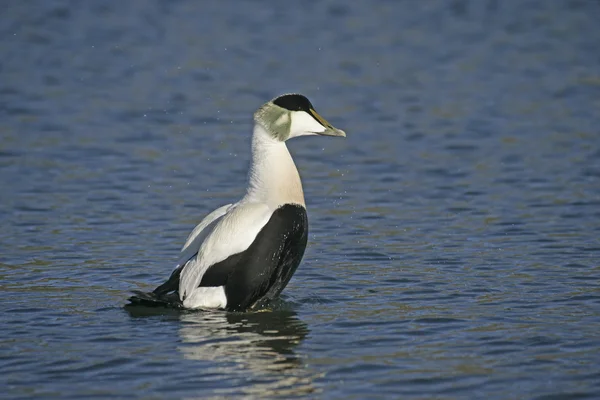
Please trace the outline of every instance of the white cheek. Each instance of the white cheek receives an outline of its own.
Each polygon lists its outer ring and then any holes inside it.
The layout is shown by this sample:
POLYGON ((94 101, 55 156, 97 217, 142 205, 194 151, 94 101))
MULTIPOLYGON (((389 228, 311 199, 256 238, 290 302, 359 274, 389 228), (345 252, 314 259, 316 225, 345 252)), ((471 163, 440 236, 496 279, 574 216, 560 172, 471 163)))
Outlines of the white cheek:
POLYGON ((314 135, 325 131, 325 127, 324 127, 319 123, 311 116, 307 113, 303 111, 297 111, 291 113, 291 122, 290 137, 293 137, 307 135, 314 135))

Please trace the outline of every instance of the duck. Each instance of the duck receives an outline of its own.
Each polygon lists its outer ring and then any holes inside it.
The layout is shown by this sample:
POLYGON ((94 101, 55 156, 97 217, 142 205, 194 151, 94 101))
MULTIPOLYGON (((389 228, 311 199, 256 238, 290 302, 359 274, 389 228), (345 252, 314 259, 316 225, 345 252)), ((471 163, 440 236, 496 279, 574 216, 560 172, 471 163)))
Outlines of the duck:
POLYGON ((221 206, 207 215, 190 233, 181 251, 176 265, 169 278, 151 292, 135 291, 129 299, 130 305, 157 306, 185 309, 219 309, 229 311, 250 311, 278 297, 289 282, 302 260, 308 241, 308 220, 301 178, 286 143, 290 139, 302 136, 319 136, 346 137, 346 132, 333 126, 317 112, 308 98, 300 94, 284 94, 265 103, 253 115, 254 124, 251 145, 251 161, 245 194, 238 202, 221 206))

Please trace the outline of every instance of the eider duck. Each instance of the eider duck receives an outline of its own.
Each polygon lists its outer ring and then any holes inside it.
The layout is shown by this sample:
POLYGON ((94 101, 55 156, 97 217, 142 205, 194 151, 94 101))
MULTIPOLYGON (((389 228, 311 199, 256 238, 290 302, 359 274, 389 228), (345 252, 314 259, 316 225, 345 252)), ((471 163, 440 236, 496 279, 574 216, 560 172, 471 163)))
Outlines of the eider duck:
POLYGON ((138 291, 129 299, 131 303, 152 306, 168 306, 187 309, 224 309, 228 311, 244 311, 277 297, 287 285, 302 259, 306 247, 308 235, 308 222, 301 180, 297 169, 285 143, 288 139, 300 136, 313 135, 346 137, 345 132, 334 127, 316 112, 312 104, 305 96, 298 94, 286 94, 267 102, 254 113, 254 125, 252 141, 252 158, 246 193, 238 203, 225 205, 208 214, 193 230, 183 246, 178 262, 169 279, 150 293, 138 291))

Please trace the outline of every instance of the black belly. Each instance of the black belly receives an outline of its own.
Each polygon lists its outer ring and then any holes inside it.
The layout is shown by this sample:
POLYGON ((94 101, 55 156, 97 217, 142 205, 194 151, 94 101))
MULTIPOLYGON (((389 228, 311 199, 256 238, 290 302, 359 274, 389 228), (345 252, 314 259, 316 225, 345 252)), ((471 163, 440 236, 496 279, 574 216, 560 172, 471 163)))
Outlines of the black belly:
POLYGON ((306 247, 308 235, 308 221, 305 207, 297 205, 287 204, 278 208, 258 234, 251 246, 245 251, 231 256, 209 268, 204 275, 199 286, 224 286, 227 300, 227 309, 231 311, 243 311, 253 306, 257 301, 269 300, 278 296, 288 283, 298 266, 302 258, 306 247))

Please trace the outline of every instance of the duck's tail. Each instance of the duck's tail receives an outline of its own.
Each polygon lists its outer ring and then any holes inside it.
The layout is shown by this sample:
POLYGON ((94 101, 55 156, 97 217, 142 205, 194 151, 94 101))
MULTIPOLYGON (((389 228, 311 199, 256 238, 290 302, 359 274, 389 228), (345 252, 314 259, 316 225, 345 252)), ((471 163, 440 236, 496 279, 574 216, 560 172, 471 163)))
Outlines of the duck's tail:
POLYGON ((158 294, 151 292, 145 292, 134 290, 132 294, 135 294, 128 299, 132 305, 138 305, 152 307, 184 308, 181 301, 177 292, 173 292, 168 294, 158 294))

